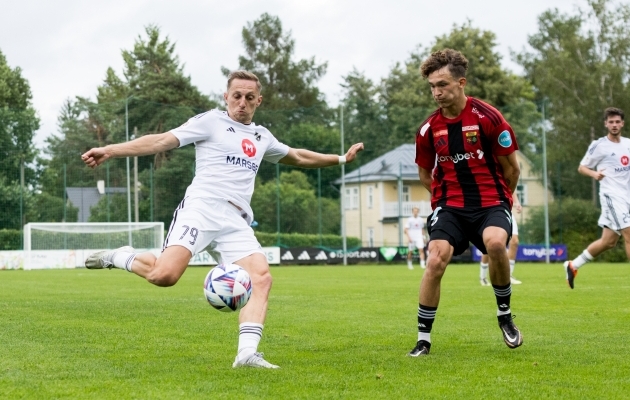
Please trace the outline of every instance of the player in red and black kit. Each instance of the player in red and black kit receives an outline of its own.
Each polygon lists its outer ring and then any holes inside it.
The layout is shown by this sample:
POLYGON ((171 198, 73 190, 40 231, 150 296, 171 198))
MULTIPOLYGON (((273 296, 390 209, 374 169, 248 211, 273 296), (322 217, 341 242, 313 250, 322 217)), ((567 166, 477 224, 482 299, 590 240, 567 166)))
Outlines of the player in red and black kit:
POLYGON ((440 298, 440 284, 446 268, 453 256, 463 253, 471 242, 490 258, 489 272, 498 307, 498 323, 508 348, 516 348, 522 344, 522 335, 514 324, 510 308, 511 291, 509 262, 506 249, 512 230, 511 210, 512 198, 520 172, 515 152, 518 148, 513 131, 498 110, 483 101, 464 95, 468 60, 458 51, 446 49, 432 54, 422 63, 421 73, 429 82, 433 96, 440 107, 420 127, 416 136, 416 159, 422 184, 430 191, 433 213, 427 218, 427 229, 430 236, 428 265, 421 280, 418 313, 418 342, 409 355, 414 357, 429 354, 431 343, 430 335, 440 298))

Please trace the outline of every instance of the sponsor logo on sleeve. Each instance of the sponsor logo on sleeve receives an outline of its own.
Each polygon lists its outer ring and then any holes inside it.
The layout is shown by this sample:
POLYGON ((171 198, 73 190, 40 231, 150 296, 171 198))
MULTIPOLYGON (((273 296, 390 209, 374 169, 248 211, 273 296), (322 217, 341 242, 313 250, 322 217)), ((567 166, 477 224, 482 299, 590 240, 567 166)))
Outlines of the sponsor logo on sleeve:
POLYGON ((498 136, 498 141, 499 145, 505 148, 509 148, 512 144, 512 139, 510 134, 509 131, 505 130, 498 136))

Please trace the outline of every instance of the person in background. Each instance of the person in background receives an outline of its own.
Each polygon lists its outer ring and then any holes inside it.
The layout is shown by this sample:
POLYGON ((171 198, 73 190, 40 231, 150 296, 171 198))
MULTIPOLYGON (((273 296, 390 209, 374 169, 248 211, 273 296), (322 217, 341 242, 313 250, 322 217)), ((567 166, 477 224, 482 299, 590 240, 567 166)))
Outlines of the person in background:
POLYGON ((597 223, 602 229, 601 238, 593 242, 576 258, 565 262, 563 266, 566 274, 566 279, 570 288, 574 289, 574 281, 579 269, 602 253, 615 247, 620 237, 624 236, 626 255, 630 261, 630 139, 621 136, 621 132, 624 125, 624 113, 620 108, 609 107, 604 112, 604 125, 608 131, 607 135, 592 142, 578 168, 579 173, 599 181, 599 192, 601 208, 601 213, 597 223))
POLYGON ((413 251, 417 249, 419 254, 420 264, 422 269, 426 268, 424 249, 424 233, 425 223, 423 218, 419 217, 419 207, 412 207, 412 216, 408 220, 404 232, 407 236, 408 242, 408 246, 407 261, 408 269, 413 270, 414 268, 412 263, 413 251))

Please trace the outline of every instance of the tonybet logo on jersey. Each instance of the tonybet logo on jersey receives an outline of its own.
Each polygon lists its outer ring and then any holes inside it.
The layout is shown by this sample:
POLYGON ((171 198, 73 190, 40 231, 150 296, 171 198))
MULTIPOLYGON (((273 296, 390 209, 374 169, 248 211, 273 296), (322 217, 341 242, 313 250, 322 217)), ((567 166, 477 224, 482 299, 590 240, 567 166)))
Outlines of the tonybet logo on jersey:
POLYGON ((241 144, 242 146, 243 151, 246 155, 250 157, 254 157, 256 153, 256 148, 253 143, 253 142, 247 139, 243 139, 241 144))
MULTIPOLYGON (((476 157, 474 152, 469 152, 467 153, 461 154, 459 153, 452 156, 439 156, 438 158, 438 162, 442 163, 443 162, 451 161, 454 163, 458 163, 459 161, 468 160, 476 157)), ((480 150, 477 150, 477 158, 479 159, 483 158, 484 153, 480 150)))

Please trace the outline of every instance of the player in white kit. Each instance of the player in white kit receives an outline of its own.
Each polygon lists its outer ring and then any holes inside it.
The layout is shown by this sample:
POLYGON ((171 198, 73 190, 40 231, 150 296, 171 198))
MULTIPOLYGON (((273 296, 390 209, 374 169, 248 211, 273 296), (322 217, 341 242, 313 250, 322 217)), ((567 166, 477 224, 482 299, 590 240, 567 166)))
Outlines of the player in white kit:
POLYGON ((425 221, 419 215, 419 207, 413 207, 412 212, 413 216, 408 219, 404 232, 407 236, 408 240, 408 246, 407 261, 408 269, 413 270, 412 257, 413 250, 418 249, 421 268, 426 269, 424 249, 424 235, 425 221))
POLYGON ((607 135, 592 142, 578 168, 578 172, 597 180, 600 186, 599 192, 601 209, 598 225, 603 229, 601 238, 591 243, 577 258, 563 263, 569 288, 574 289, 574 281, 579 268, 605 251, 614 248, 622 234, 624 238, 626 254, 630 260, 630 139, 621 136, 621 131, 624 125, 624 112, 617 108, 610 107, 604 111, 604 124, 608 131, 607 135))
POLYGON ((253 115, 262 101, 260 82, 255 75, 246 71, 235 71, 228 76, 227 89, 224 95, 228 111, 212 110, 194 117, 180 127, 165 133, 146 135, 129 142, 91 149, 81 156, 85 164, 93 168, 111 158, 150 155, 194 143, 196 148, 196 169, 195 176, 180 204, 176 209, 160 256, 156 257, 151 253, 137 253, 130 247, 94 253, 86 261, 86 267, 91 269, 118 268, 137 274, 156 286, 173 286, 184 273, 192 256, 206 249, 220 262, 237 264, 247 270, 252 280, 253 290, 249 301, 239 314, 239 336, 238 351, 233 367, 279 368, 265 360, 257 350, 266 316, 272 280, 268 263, 250 225, 253 220, 253 213, 250 204, 257 172, 263 160, 306 168, 317 168, 337 165, 353 161, 357 153, 363 149, 363 143, 354 144, 344 156, 317 153, 308 150, 291 148, 279 142, 267 129, 252 122, 253 115))

